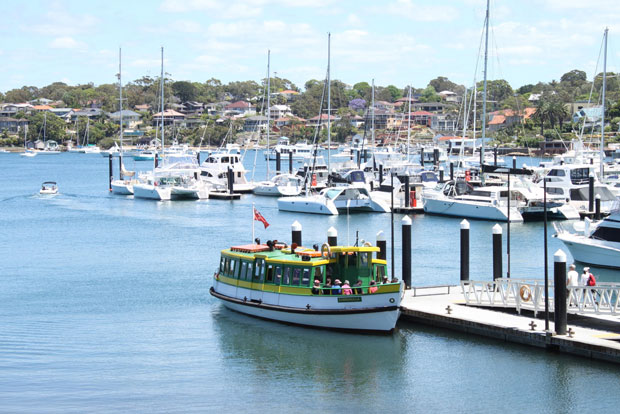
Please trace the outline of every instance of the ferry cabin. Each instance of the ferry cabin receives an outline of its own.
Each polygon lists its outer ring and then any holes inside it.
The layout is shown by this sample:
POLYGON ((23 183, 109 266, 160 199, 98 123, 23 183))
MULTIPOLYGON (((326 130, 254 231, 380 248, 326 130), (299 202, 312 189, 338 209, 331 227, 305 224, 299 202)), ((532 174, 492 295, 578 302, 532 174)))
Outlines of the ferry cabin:
POLYGON ((288 323, 325 328, 359 331, 392 332, 399 314, 399 307, 402 289, 401 283, 381 283, 386 275, 387 261, 372 257, 380 249, 371 246, 351 247, 338 246, 332 247, 325 245, 323 252, 299 247, 292 252, 290 247, 259 245, 234 246, 221 252, 220 264, 211 293, 223 301, 227 307, 243 313, 288 323), (343 283, 348 279, 351 290, 325 286, 328 278, 334 283, 337 278, 343 283), (319 286, 314 286, 315 280, 319 280, 319 286))

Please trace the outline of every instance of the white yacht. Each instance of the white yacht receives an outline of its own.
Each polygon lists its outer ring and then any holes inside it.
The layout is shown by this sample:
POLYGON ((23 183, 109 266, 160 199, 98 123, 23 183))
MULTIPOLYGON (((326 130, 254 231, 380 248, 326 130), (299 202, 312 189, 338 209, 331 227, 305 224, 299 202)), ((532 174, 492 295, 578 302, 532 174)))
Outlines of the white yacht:
POLYGON ((281 137, 275 146, 264 152, 265 160, 276 160, 278 152, 281 156, 281 160, 283 161, 287 160, 290 153, 294 161, 305 161, 312 158, 313 146, 304 142, 294 144, 290 144, 288 137, 281 137))
MULTIPOLYGON (((564 198, 581 213, 587 213, 589 209, 589 178, 591 174, 595 176, 594 185, 594 196, 601 196, 601 212, 606 215, 610 213, 616 199, 609 186, 601 183, 596 177, 596 166, 589 164, 563 164, 551 167, 544 178, 546 182, 547 193, 551 195, 557 195, 564 198)), ((542 180, 538 184, 541 188, 543 184, 542 180)))
POLYGON ((382 200, 372 197, 367 189, 348 185, 348 186, 325 188, 319 194, 295 197, 287 197, 278 199, 278 210, 305 213, 333 215, 338 215, 339 211, 348 212, 390 212, 390 206, 382 200))
POLYGON ((217 191, 223 191, 227 189, 228 171, 231 170, 233 174, 233 191, 237 193, 247 193, 252 191, 254 187, 254 183, 247 181, 246 176, 247 171, 243 165, 241 155, 236 153, 212 153, 200 166, 200 174, 202 178, 211 184, 217 191))
POLYGON ((589 218, 582 222, 575 223, 575 227, 576 233, 570 232, 564 229, 560 226, 556 226, 557 233, 554 235, 565 244, 575 260, 581 262, 603 267, 616 268, 620 268, 620 210, 617 209, 617 203, 615 208, 610 215, 603 220, 591 224, 589 218))
POLYGON ((523 218, 516 202, 512 202, 509 210, 507 197, 508 193, 507 188, 500 186, 479 187, 475 188, 466 182, 460 181, 450 181, 439 185, 433 190, 425 189, 422 196, 425 213, 450 216, 499 221, 522 222, 523 218))
POLYGON ((142 177, 140 182, 133 184, 133 189, 134 197, 161 200, 192 199, 205 199, 209 197, 209 184, 200 178, 199 173, 200 169, 195 158, 191 156, 178 156, 171 155, 164 157, 161 166, 153 170, 153 172, 142 177))
POLYGON ((276 196, 280 197, 285 196, 296 196, 300 194, 303 188, 303 179, 297 175, 287 174, 278 174, 270 180, 257 183, 252 192, 257 195, 270 196, 276 196))
POLYGON ((50 181, 48 181, 43 183, 41 188, 39 192, 39 194, 44 195, 54 195, 58 194, 58 187, 56 182, 50 181))

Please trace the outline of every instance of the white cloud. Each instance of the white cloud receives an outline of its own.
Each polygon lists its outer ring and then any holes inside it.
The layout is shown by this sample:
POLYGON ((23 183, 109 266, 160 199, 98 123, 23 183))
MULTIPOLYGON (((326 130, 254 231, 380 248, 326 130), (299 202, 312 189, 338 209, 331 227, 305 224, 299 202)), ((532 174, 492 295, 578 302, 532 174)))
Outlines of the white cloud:
POLYGON ((53 39, 50 43, 50 48, 61 49, 76 49, 83 48, 87 45, 84 42, 78 41, 72 38, 73 37, 60 37, 53 39))
POLYGON ((347 17, 346 22, 349 26, 353 26, 355 27, 362 26, 363 23, 359 16, 355 14, 349 14, 347 17))
POLYGON ((386 6, 376 8, 376 13, 386 13, 406 18, 414 21, 427 22, 448 22, 453 21, 459 17, 458 9, 450 6, 430 5, 420 0, 396 0, 386 6))
POLYGON ((62 37, 90 33, 98 26, 98 19, 90 15, 73 15, 61 10, 53 10, 46 13, 43 23, 35 24, 26 26, 22 26, 22 31, 33 32, 44 35, 62 37))

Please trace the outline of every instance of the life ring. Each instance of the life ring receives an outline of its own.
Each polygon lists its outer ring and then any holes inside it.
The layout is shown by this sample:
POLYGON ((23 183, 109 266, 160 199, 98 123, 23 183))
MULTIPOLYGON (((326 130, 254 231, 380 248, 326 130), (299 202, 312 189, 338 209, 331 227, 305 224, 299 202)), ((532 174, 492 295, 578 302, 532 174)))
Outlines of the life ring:
POLYGON ((523 301, 528 302, 531 300, 531 296, 532 297, 530 288, 527 286, 525 285, 520 288, 520 296, 523 301))
POLYGON ((325 243, 321 246, 321 252, 324 258, 329 259, 331 256, 331 250, 329 244, 325 243))

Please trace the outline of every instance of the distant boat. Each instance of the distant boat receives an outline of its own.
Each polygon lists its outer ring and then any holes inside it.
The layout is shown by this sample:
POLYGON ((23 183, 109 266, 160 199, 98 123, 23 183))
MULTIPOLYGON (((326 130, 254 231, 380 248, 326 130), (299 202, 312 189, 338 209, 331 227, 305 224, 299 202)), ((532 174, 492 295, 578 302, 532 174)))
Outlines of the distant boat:
POLYGON ((47 181, 42 184, 41 190, 40 188, 39 194, 44 195, 56 195, 58 192, 58 187, 56 182, 51 181, 47 181))

